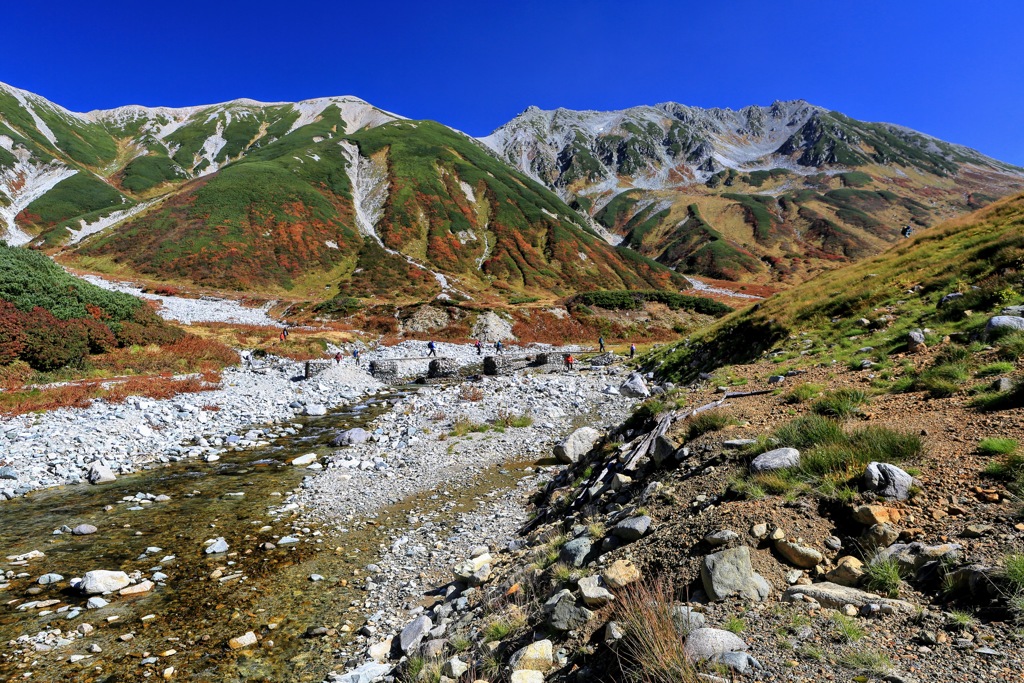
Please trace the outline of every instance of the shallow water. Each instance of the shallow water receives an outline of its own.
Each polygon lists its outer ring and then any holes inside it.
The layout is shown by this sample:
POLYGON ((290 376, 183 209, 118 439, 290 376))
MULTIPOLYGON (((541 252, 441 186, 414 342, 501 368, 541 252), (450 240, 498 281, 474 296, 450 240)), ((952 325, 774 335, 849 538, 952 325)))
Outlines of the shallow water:
POLYGON ((0 594, 0 680, 29 680, 132 681, 161 677, 163 670, 174 666, 174 680, 231 681, 321 681, 334 664, 330 639, 306 638, 307 627, 341 628, 349 620, 354 631, 362 623, 361 612, 353 602, 361 599, 362 567, 373 561, 383 528, 372 526, 337 537, 292 530, 292 511, 275 519, 269 512, 311 472, 284 463, 309 451, 327 452, 327 443, 338 429, 364 425, 387 408, 386 397, 375 397, 370 406, 354 406, 321 418, 302 420, 307 426, 297 436, 281 438, 268 447, 222 455, 220 462, 181 461, 120 478, 111 485, 54 488, 0 504, 0 567, 29 575, 13 579, 0 594), (137 596, 104 596, 111 604, 98 610, 85 610, 86 597, 68 588, 70 579, 95 569, 141 571, 147 579, 158 568, 169 577, 151 592, 137 596), (31 643, 8 643, 19 636, 56 628, 69 633, 84 622, 96 627, 95 633, 49 651, 36 652, 31 643), (170 500, 131 510, 136 504, 121 501, 139 492, 170 495, 170 500), (259 634, 260 644, 244 650, 229 650, 226 641, 249 631, 259 634), (55 529, 84 523, 95 525, 100 531, 89 536, 53 535, 55 529), (226 554, 204 555, 203 541, 223 536, 231 546, 226 554), (26 601, 60 599, 46 610, 70 609, 41 616, 38 609, 17 610, 26 601), (65 579, 30 596, 39 576, 51 571, 65 579), (40 550, 47 556, 16 567, 5 557, 40 550), (288 535, 300 535, 301 543, 263 550, 260 546, 288 535), (87 652, 93 642, 102 648, 101 654, 87 652), (91 655, 72 665, 70 655, 91 655), (323 574, 325 581, 311 582, 310 574, 323 574), (209 578, 219 568, 223 575, 220 580, 209 578), (82 610, 78 617, 67 619, 76 607, 82 610), (162 549, 141 557, 149 546, 162 549))

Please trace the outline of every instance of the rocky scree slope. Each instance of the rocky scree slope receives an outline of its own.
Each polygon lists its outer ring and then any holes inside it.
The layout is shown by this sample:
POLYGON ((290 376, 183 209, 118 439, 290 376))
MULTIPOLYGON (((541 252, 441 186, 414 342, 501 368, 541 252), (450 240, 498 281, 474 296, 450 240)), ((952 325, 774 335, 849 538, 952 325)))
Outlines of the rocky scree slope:
MULTIPOLYGON (((1000 680, 1024 662, 1024 645, 1012 624, 1022 588, 1009 571, 1024 537, 1010 491, 982 476, 972 446, 985 434, 1024 437, 1019 419, 975 420, 954 435, 944 426, 964 423, 968 415, 955 407, 938 415, 909 409, 918 398, 898 395, 848 421, 815 417, 848 434, 871 432, 917 444, 902 466, 879 461, 849 470, 849 495, 839 498, 821 489, 747 496, 736 484, 771 470, 777 475, 809 465, 816 456, 813 445, 785 454, 758 451, 787 443, 785 427, 795 422, 784 396, 770 393, 770 363, 745 367, 743 389, 724 394, 705 382, 683 391, 671 384, 658 385, 633 417, 606 434, 583 427, 553 451, 567 465, 534 498, 538 511, 504 550, 479 545, 454 564, 448 582, 403 590, 407 607, 418 604, 393 636, 375 640, 377 630, 366 630, 368 660, 355 669, 371 680, 392 670, 397 680, 412 681, 429 675, 471 680, 734 680, 783 678, 810 681, 841 672, 867 680, 1000 680), (733 425, 719 418, 728 409, 733 425)), ((840 374, 825 366, 786 383, 809 379, 835 389, 862 381, 859 369, 840 374)), ((812 404, 797 405, 796 422, 816 413, 812 404)), ((896 459, 899 449, 874 453, 896 459)))
POLYGON ((610 112, 530 109, 481 140, 525 173, 554 189, 562 198, 640 252, 680 270, 724 279, 797 281, 818 270, 872 255, 896 240, 904 224, 919 228, 979 207, 1024 187, 1024 171, 971 150, 892 124, 862 122, 799 100, 739 109, 703 109, 670 102, 610 112))
POLYGON ((30 93, 5 85, 0 86, 0 216, 7 241, 46 249, 65 248, 64 258, 82 267, 160 281, 322 300, 333 296, 423 300, 438 296, 460 298, 521 292, 565 294, 601 286, 617 288, 660 288, 685 285, 669 270, 630 251, 609 246, 582 218, 542 185, 504 165, 476 141, 437 123, 408 121, 349 96, 272 105, 248 100, 181 109, 128 107, 79 115, 30 93))

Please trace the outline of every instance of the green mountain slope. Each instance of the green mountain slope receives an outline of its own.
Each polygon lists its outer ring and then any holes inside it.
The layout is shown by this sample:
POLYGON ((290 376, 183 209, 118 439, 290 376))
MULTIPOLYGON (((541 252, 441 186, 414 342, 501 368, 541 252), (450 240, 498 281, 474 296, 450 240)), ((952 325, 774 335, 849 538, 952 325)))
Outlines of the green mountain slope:
POLYGON ((507 167, 476 141, 436 123, 405 121, 354 98, 329 98, 296 103, 265 104, 247 100, 181 109, 131 107, 74 115, 30 93, 0 85, 0 218, 6 221, 7 240, 62 251, 62 258, 81 266, 159 281, 318 300, 335 296, 418 300, 438 296, 478 298, 523 293, 551 296, 603 288, 644 289, 687 286, 683 280, 664 267, 629 250, 612 247, 592 231, 588 222, 542 185, 507 167))
POLYGON ((503 158, 559 193, 562 198, 647 256, 685 272, 735 280, 799 282, 818 271, 876 254, 898 239, 905 224, 919 230, 1024 189, 1024 171, 969 149, 891 124, 861 122, 798 100, 738 110, 702 109, 670 103, 611 112, 530 109, 482 140, 503 158))
POLYGON ((858 365, 864 360, 884 362, 890 354, 906 352, 908 331, 925 329, 929 345, 951 335, 964 341, 981 334, 988 319, 1007 306, 1024 304, 1024 276, 1020 273, 1024 257, 1024 195, 1017 195, 974 213, 929 229, 870 259, 829 272, 725 318, 685 343, 668 347, 654 354, 650 366, 665 376, 685 381, 724 365, 751 362, 769 352, 781 363, 789 365, 830 363, 833 359, 858 365))

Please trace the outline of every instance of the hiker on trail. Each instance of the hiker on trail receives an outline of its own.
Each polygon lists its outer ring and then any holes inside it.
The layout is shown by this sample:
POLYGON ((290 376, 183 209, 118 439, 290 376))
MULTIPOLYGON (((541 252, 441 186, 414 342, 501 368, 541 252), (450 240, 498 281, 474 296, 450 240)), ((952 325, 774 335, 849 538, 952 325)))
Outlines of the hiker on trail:
POLYGON ((902 230, 901 233, 904 238, 905 238, 909 237, 912 233, 912 229, 910 225, 906 225, 902 230))
POLYGON ((436 347, 435 342, 432 340, 428 342, 428 357, 432 356, 436 358, 436 347))
POLYGON ((500 340, 497 340, 494 345, 495 351, 497 353, 502 353, 502 344, 500 340))
POLYGON ((636 349, 635 343, 631 343, 630 350, 630 359, 632 359, 635 357, 636 349))
POLYGON ((341 351, 339 351, 335 354, 334 358, 336 362, 336 364, 340 364, 341 358, 342 360, 342 355, 341 351))
POLYGON ((478 355, 482 355, 482 345, 481 340, 477 339, 474 344, 477 354, 478 355))
POLYGON ((283 342, 286 338, 286 332, 283 328, 278 338, 283 342))
POLYGON ((599 343, 599 350, 602 354, 605 350, 605 343, 604 339, 602 334, 602 336, 600 336, 598 341, 599 343))
POLYGON ((283 339, 287 339, 289 335, 290 334, 287 326, 286 325, 283 329, 283 339))
POLYGON ((358 348, 354 348, 352 352, 352 355, 356 365, 360 365, 360 351, 358 348))
POLYGON ((569 371, 573 370, 575 360, 574 356, 570 353, 571 354, 566 355, 565 360, 566 370, 569 371))

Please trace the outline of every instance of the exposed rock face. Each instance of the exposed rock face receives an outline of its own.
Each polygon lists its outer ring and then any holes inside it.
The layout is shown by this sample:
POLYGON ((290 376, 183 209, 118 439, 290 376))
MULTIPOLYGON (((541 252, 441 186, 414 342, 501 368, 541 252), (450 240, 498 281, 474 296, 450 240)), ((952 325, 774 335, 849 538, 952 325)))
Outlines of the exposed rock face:
POLYGON ((849 604, 859 608, 869 604, 889 605, 898 611, 912 612, 914 608, 912 604, 901 600, 888 599, 862 590, 827 582, 793 586, 783 592, 783 601, 791 601, 796 596, 807 596, 825 607, 837 609, 849 604))
POLYGON ((985 335, 990 336, 994 334, 998 334, 1003 331, 1024 330, 1024 317, 1013 315, 1001 315, 990 318, 985 327, 985 335))
POLYGON ((863 566, 862 562, 858 559, 852 556, 847 556, 840 558, 837 562, 836 567, 829 571, 825 576, 828 581, 833 583, 851 587, 858 585, 864 575, 863 566))
POLYGON ((795 566, 807 569, 813 568, 822 562, 824 558, 820 552, 810 547, 784 539, 780 539, 775 542, 775 549, 789 562, 795 566))
POLYGON ((643 377, 638 373, 633 373, 619 388, 619 394, 627 397, 642 398, 646 398, 651 395, 650 391, 643 377))
POLYGON ((592 427, 583 427, 576 430, 560 443, 554 447, 554 453, 559 461, 569 464, 573 464, 592 449, 594 445, 600 438, 600 432, 592 427))
POLYGON ((99 463, 94 463, 90 468, 87 475, 88 480, 91 484, 95 484, 111 483, 116 481, 116 477, 112 470, 108 467, 99 463))
POLYGON ((332 439, 331 445, 335 447, 355 445, 366 442, 369 438, 369 432, 361 428, 353 428, 341 432, 332 439))
POLYGON ((514 341, 516 338, 512 331, 512 324, 497 314, 491 311, 487 311, 478 315, 471 332, 472 339, 478 339, 484 342, 504 341, 509 340, 514 341))
POLYGON ((130 580, 127 574, 122 571, 94 570, 85 574, 79 587, 81 591, 87 594, 98 594, 120 590, 130 584, 130 580))
POLYGON ((652 520, 648 515, 629 518, 618 523, 612 530, 612 534, 616 537, 628 542, 639 540, 648 530, 651 524, 652 520))
POLYGON ((447 327, 451 323, 451 319, 445 310, 433 306, 425 305, 416 310, 412 315, 401 323, 404 332, 423 333, 429 332, 447 327))
POLYGON ((747 644, 738 636, 728 631, 711 628, 699 628, 690 632, 684 644, 684 651, 693 661, 703 661, 711 659, 716 659, 726 652, 745 652, 748 648, 747 644))
POLYGON ((534 642, 515 652, 509 660, 509 666, 513 671, 520 670, 531 670, 544 672, 551 668, 553 663, 552 644, 550 640, 545 639, 534 642))
POLYGON ((407 654, 415 651, 423 639, 433 626, 431 619, 425 615, 421 615, 405 626, 401 632, 399 638, 399 643, 401 651, 407 654))
POLYGON ((765 579, 753 571, 750 562, 749 548, 745 545, 707 555, 701 563, 701 576, 705 591, 712 600, 721 600, 734 595, 757 601, 761 601, 767 598, 771 590, 770 586, 765 579))
POLYGON ((758 455, 750 464, 750 471, 753 473, 767 472, 799 466, 800 461, 800 454, 798 450, 793 448, 779 448, 758 455))
POLYGON ((602 578, 609 587, 613 589, 620 589, 640 579, 641 575, 640 571, 635 567, 631 561, 624 559, 620 559, 612 563, 602 574, 602 578))
POLYGON ((893 465, 885 463, 871 462, 866 468, 863 479, 866 490, 874 492, 883 497, 893 499, 904 500, 908 498, 910 488, 913 484, 913 478, 905 471, 893 465))
POLYGON ((567 631, 577 629, 585 625, 594 616, 590 610, 576 605, 576 599, 569 589, 563 589, 550 598, 544 605, 543 610, 547 618, 547 623, 553 628, 560 631, 567 631))

